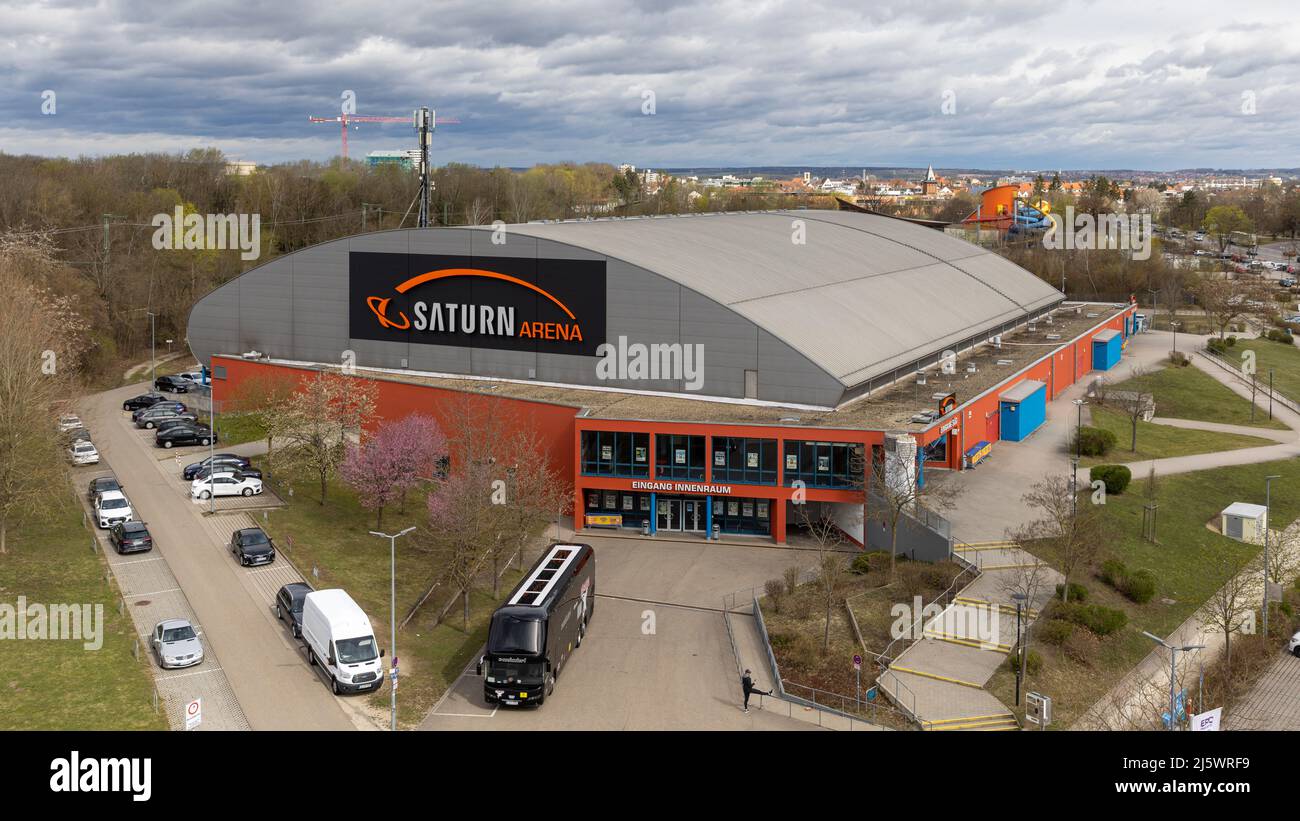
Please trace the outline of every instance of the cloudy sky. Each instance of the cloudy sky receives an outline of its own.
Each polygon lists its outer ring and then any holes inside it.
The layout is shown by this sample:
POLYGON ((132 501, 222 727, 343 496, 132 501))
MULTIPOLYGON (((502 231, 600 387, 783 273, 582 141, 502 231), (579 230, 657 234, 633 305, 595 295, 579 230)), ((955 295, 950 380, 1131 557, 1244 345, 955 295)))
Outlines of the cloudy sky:
MULTIPOLYGON (((31 3, 0 1, 0 151, 64 156, 216 146, 229 156, 265 162, 329 158, 340 151, 339 127, 308 123, 308 115, 335 116, 350 89, 359 114, 404 115, 423 104, 461 122, 437 130, 434 160, 518 166, 561 160, 625 162, 654 167, 717 165, 923 165, 1004 168, 1300 167, 1300 11, 1290 1, 1074 2, 915 0, 826 3, 815 0, 490 0, 329 2, 208 0, 31 3)), ((350 133, 350 154, 414 146, 411 129, 401 124, 363 124, 350 133)))

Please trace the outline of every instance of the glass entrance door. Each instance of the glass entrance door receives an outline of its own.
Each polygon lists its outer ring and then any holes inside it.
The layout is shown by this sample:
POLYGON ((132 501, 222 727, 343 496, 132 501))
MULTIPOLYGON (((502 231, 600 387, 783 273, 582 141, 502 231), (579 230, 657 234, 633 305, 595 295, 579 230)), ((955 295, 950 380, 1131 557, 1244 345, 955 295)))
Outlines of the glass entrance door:
POLYGON ((703 508, 705 503, 703 501, 689 500, 682 501, 683 506, 682 527, 683 530, 699 532, 704 529, 705 514, 703 508))
POLYGON ((681 501, 674 499, 658 499, 657 504, 657 513, 656 530, 679 531, 682 527, 681 501))

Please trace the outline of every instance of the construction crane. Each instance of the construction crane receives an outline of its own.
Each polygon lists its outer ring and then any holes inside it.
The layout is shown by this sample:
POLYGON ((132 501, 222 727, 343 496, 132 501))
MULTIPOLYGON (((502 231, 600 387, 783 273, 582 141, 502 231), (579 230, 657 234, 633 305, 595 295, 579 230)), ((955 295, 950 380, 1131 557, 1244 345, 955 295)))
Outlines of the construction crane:
MULTIPOLYGON (((313 123, 337 123, 341 124, 342 148, 342 157, 346 160, 348 156, 348 129, 349 123, 371 122, 378 123, 411 123, 413 119, 409 116, 400 117, 350 114, 344 113, 338 116, 330 117, 319 117, 309 116, 309 121, 313 123)), ((457 124, 459 120, 441 118, 436 121, 437 124, 457 124)))

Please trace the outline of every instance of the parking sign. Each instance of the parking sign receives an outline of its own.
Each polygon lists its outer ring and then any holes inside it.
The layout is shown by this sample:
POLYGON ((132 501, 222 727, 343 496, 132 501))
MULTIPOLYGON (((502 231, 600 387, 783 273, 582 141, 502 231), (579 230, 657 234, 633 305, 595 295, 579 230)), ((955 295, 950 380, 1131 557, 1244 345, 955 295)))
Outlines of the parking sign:
POLYGON ((201 711, 201 698, 195 698, 187 704, 185 712, 185 729, 187 731, 196 729, 200 726, 202 718, 201 711))

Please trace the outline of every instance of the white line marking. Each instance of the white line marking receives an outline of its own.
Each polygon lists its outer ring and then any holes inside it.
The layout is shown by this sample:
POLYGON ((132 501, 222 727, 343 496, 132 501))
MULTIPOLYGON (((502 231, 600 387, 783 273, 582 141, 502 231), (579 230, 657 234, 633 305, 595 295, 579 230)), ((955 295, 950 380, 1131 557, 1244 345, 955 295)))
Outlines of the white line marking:
POLYGON ((182 588, 177 587, 169 589, 145 593, 137 593, 125 594, 124 597, 135 597, 157 595, 165 593, 180 591, 182 588))
POLYGON ((112 566, 123 566, 156 561, 165 561, 164 557, 160 556, 146 559, 125 561, 111 562, 112 566))
POLYGON ((166 681, 209 673, 222 672, 222 668, 219 666, 213 668, 183 673, 167 675, 160 675, 156 677, 160 681, 166 681))
POLYGON ((494 717, 499 707, 493 709, 492 713, 486 715, 480 714, 448 713, 435 713, 433 714, 439 716, 452 717, 488 718, 494 717))

